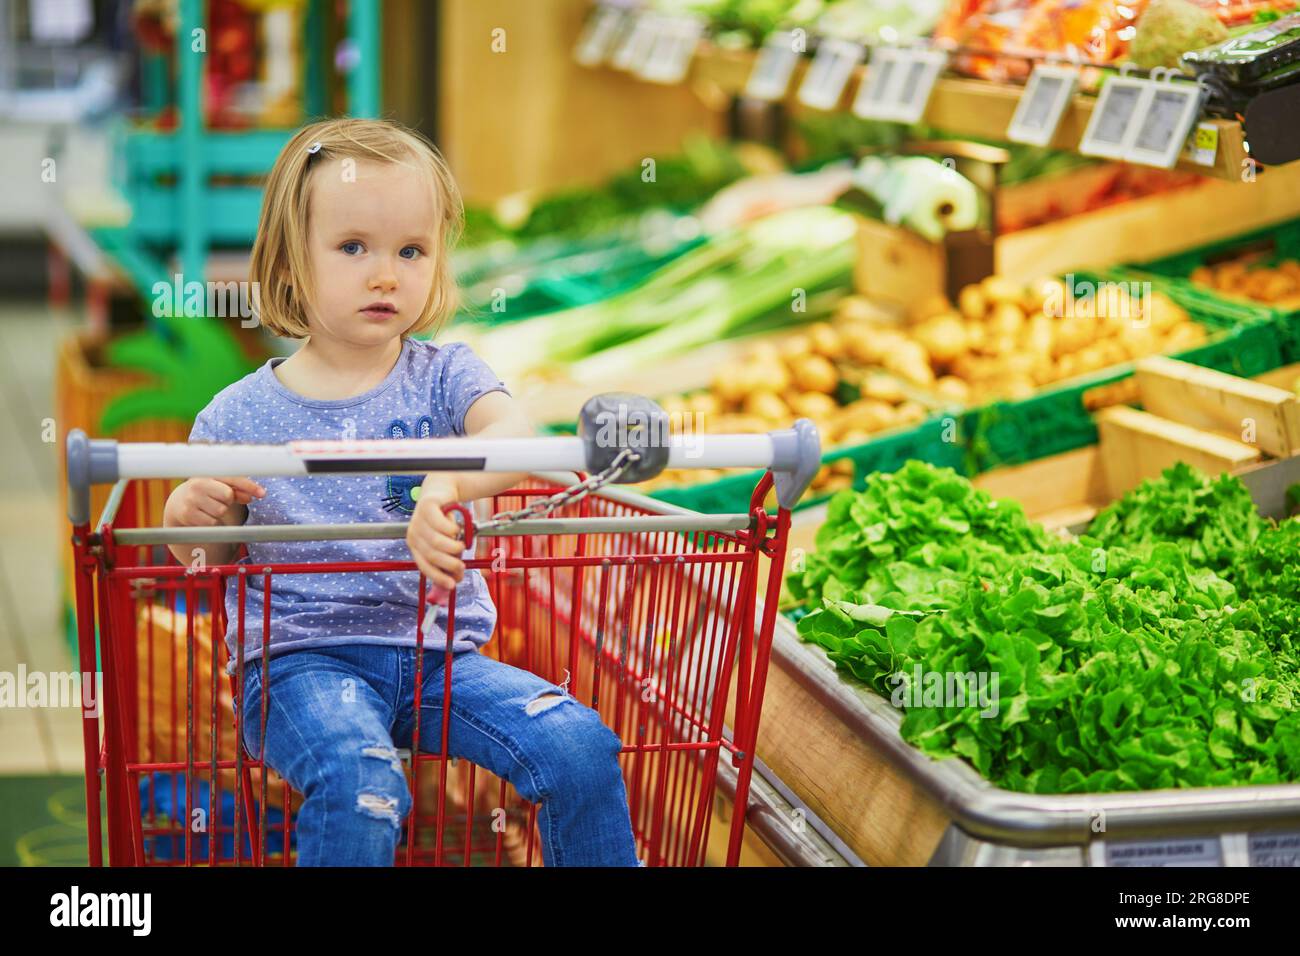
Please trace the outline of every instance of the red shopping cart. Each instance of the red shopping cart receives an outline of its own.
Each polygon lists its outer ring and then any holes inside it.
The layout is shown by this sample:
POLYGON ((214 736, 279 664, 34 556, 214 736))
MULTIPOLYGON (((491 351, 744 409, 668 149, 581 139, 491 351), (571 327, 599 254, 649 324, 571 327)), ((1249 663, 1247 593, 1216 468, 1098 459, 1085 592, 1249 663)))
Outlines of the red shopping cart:
MULTIPOLYGON (((634 427, 613 445, 595 425, 616 406, 592 400, 575 437, 295 442, 285 446, 120 443, 68 436, 69 508, 75 552, 77 628, 82 671, 103 670, 103 697, 83 724, 90 862, 102 866, 105 841, 110 865, 292 865, 298 793, 244 748, 232 698, 243 674, 243 605, 249 588, 264 588, 267 619, 273 582, 300 573, 419 572, 412 561, 183 567, 166 544, 405 537, 405 522, 161 529, 161 507, 179 478, 236 474, 260 476, 345 472, 415 474, 448 470, 527 471, 532 478, 496 498, 487 521, 458 506, 466 542, 498 608, 496 629, 483 652, 567 687, 625 741, 620 755, 639 856, 649 865, 702 865, 709 856, 738 864, 791 508, 820 464, 817 432, 808 420, 770 434, 680 436, 634 427), (701 515, 609 486, 647 478, 663 467, 765 467, 745 514, 701 515), (239 659, 228 679, 226 585, 239 593, 239 659), (709 834, 721 776, 734 797, 729 833, 709 834), (97 526, 89 524, 89 486, 100 482, 115 486, 97 526), (770 563, 764 596, 759 600, 760 562, 770 563), (774 516, 763 505, 773 487, 779 502, 774 516)), ((447 721, 444 715, 439 753, 401 753, 413 801, 395 861, 398 865, 540 865, 535 806, 483 768, 447 756, 447 721)), ((420 578, 420 606, 411 624, 422 642, 428 580, 420 578)), ((446 631, 454 635, 455 596, 453 592, 446 631)), ((442 674, 450 694, 451 651, 442 674)))

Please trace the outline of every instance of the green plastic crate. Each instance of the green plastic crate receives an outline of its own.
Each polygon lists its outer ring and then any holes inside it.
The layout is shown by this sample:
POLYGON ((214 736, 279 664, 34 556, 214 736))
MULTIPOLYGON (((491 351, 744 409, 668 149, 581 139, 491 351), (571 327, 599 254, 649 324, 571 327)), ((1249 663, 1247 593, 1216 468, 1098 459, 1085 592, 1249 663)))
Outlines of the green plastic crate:
POLYGON ((1266 252, 1263 263, 1271 266, 1281 259, 1300 259, 1300 220, 1293 220, 1278 225, 1256 230, 1180 253, 1147 262, 1127 266, 1121 271, 1134 278, 1159 276, 1166 280, 1164 288, 1172 295, 1177 293, 1195 298, 1203 309, 1216 311, 1223 315, 1273 323, 1277 328, 1282 365, 1300 362, 1300 309, 1279 309, 1268 304, 1224 297, 1214 291, 1191 283, 1189 276, 1195 268, 1254 251, 1266 252))
MULTIPOLYGON (((963 431, 969 446, 968 474, 979 473, 998 466, 1024 463, 1097 443, 1097 429, 1091 413, 1083 404, 1084 395, 1091 390, 1123 380, 1133 374, 1134 362, 1127 362, 1050 389, 1023 400, 995 402, 966 413, 963 431)), ((1162 282, 1154 284, 1187 310, 1193 319, 1219 335, 1205 344, 1174 354, 1174 358, 1244 377, 1257 375, 1283 365, 1276 323, 1253 313, 1227 313, 1204 304, 1195 290, 1167 288, 1162 282)))

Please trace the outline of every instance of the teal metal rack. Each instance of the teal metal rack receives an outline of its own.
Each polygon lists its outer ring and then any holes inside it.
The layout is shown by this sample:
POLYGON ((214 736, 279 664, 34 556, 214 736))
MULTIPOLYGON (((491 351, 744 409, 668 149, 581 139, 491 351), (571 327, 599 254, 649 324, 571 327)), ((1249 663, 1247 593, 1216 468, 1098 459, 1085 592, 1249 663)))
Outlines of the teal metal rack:
MULTIPOLYGON (((196 51, 191 39, 206 21, 206 0, 181 0, 175 43, 177 70, 174 99, 180 117, 176 130, 127 129, 120 141, 120 189, 132 213, 128 225, 89 231, 102 250, 128 275, 136 289, 148 300, 154 283, 173 279, 165 261, 175 252, 186 281, 203 281, 207 256, 212 246, 249 247, 254 239, 261 202, 262 188, 247 182, 265 175, 294 129, 208 130, 204 117, 202 49, 196 51)), ((382 91, 379 59, 381 0, 349 0, 345 34, 350 52, 346 83, 348 114, 355 116, 378 116, 382 91)), ((307 0, 304 16, 303 117, 319 117, 327 111, 325 91, 328 55, 325 49, 325 20, 332 5, 328 0, 307 0)), ((149 54, 144 61, 144 104, 158 110, 171 100, 164 58, 149 54)))

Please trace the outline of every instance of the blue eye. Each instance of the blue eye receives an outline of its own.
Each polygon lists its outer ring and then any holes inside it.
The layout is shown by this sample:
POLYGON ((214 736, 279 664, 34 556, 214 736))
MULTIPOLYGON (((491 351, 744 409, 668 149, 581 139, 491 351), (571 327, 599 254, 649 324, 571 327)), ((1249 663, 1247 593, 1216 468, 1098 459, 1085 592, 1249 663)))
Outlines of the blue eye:
POLYGON ((422 254, 422 250, 415 246, 406 246, 398 253, 404 258, 409 259, 413 259, 420 254, 422 254), (413 255, 407 256, 406 254, 409 250, 413 255))
POLYGON ((361 243, 354 241, 348 241, 342 244, 339 248, 346 253, 344 254, 352 255, 357 254, 353 251, 350 251, 350 247, 355 247, 357 253, 359 252, 361 247, 361 243))

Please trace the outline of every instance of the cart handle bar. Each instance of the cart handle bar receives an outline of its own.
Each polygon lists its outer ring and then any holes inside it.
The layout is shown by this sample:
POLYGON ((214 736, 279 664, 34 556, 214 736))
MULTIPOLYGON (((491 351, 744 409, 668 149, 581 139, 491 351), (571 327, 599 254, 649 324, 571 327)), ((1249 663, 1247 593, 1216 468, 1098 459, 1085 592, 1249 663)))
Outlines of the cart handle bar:
MULTIPOLYGON (((67 437, 68 515, 74 526, 90 523, 90 485, 114 483, 122 479, 251 476, 304 476, 327 473, 422 474, 435 471, 598 471, 591 459, 609 454, 582 437, 481 438, 465 437, 393 440, 299 440, 280 445, 153 443, 123 443, 110 439, 90 439, 81 429, 73 429, 67 437)), ((696 434, 667 436, 666 468, 771 468, 780 506, 791 510, 820 467, 820 441, 815 424, 802 418, 789 429, 750 434, 696 434)))

